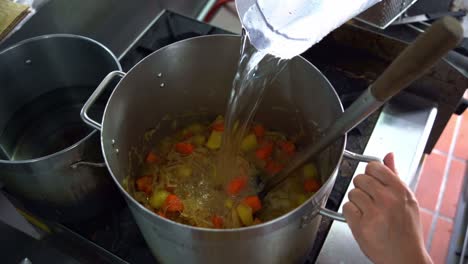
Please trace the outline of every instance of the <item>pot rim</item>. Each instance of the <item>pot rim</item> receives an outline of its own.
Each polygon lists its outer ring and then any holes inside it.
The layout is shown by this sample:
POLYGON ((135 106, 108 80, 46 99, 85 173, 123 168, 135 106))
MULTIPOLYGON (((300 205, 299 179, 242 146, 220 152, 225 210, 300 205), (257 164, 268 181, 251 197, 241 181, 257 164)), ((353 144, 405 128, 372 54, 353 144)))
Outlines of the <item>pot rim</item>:
MULTIPOLYGON (((0 55, 4 54, 20 46, 36 41, 44 39, 56 38, 73 39, 77 39, 85 41, 93 44, 98 46, 113 59, 117 66, 117 70, 121 71, 122 69, 119 61, 113 52, 107 47, 101 43, 91 38, 80 35, 59 33, 60 34, 48 34, 34 37, 23 40, 15 44, 0 51, 0 55)), ((63 149, 48 155, 37 158, 20 160, 10 160, 0 159, 0 164, 25 164, 39 162, 48 159, 56 157, 73 149, 87 140, 95 134, 98 131, 95 129, 78 141, 63 149)))
MULTIPOLYGON (((339 150, 341 154, 333 170, 327 180, 317 192, 299 206, 285 214, 272 220, 256 225, 238 228, 222 229, 215 229, 211 228, 197 227, 179 223, 162 217, 158 215, 146 208, 133 198, 123 187, 121 182, 119 182, 108 162, 107 153, 104 146, 103 134, 107 117, 107 109, 111 100, 118 89, 122 81, 135 69, 141 64, 152 57, 155 53, 160 52, 170 48, 174 45, 185 42, 192 41, 195 39, 212 38, 218 38, 223 37, 240 39, 240 35, 226 34, 216 34, 212 35, 198 36, 178 41, 159 49, 150 54, 133 66, 118 83, 112 92, 106 104, 102 121, 100 142, 105 164, 118 188, 120 192, 122 192, 126 199, 132 203, 147 217, 153 218, 165 222, 165 224, 172 224, 178 227, 187 229, 191 231, 199 232, 222 233, 247 232, 283 222, 292 215, 297 213, 305 208, 313 199, 317 195, 324 195, 327 188, 322 188, 334 184, 334 183, 338 170, 343 158, 343 154, 346 148, 347 136, 346 132, 342 137, 343 143, 339 150)), ((333 86, 323 73, 314 65, 301 56, 295 56, 299 59, 303 61, 308 65, 320 73, 332 89, 333 94, 336 96, 341 113, 343 113, 344 109, 341 101, 336 91, 333 86)))

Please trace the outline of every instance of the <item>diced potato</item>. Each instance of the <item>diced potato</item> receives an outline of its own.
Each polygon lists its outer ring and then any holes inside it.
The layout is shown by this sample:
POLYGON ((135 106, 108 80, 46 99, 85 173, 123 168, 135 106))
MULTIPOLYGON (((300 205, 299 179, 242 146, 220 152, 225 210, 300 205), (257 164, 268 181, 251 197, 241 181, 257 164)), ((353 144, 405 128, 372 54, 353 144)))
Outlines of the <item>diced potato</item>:
POLYGON ((248 226, 252 225, 253 223, 253 217, 252 208, 244 204, 239 204, 236 209, 236 210, 241 221, 243 225, 248 226))
POLYGON ((205 145, 206 137, 202 135, 195 135, 192 139, 194 144, 199 147, 200 145, 201 147, 204 143, 205 145))
POLYGON ((231 211, 231 217, 232 223, 232 227, 241 227, 241 225, 239 217, 237 212, 235 208, 232 208, 231 211))
POLYGON ((316 167, 313 163, 309 163, 303 166, 303 174, 306 179, 318 179, 318 172, 316 167))
POLYGON ((230 199, 226 199, 224 205, 226 208, 231 209, 233 206, 233 201, 230 199))
POLYGON ((209 138, 206 144, 206 147, 213 150, 218 149, 221 147, 223 133, 222 132, 213 130, 211 133, 209 138))
POLYGON ((187 165, 183 165, 179 167, 178 167, 176 171, 177 176, 184 178, 190 177, 192 174, 192 168, 187 165))
POLYGON ((198 123, 193 123, 195 124, 192 124, 186 128, 187 130, 188 131, 194 134, 198 134, 203 132, 204 128, 203 125, 202 125, 198 123))
POLYGON ((156 209, 157 209, 161 208, 164 203, 166 199, 170 193, 165 190, 159 190, 155 192, 154 191, 149 200, 149 202, 150 206, 156 209))
POLYGON ((240 146, 242 151, 247 152, 251 151, 257 148, 258 147, 258 143, 255 134, 252 133, 252 134, 247 135, 242 141, 240 146))

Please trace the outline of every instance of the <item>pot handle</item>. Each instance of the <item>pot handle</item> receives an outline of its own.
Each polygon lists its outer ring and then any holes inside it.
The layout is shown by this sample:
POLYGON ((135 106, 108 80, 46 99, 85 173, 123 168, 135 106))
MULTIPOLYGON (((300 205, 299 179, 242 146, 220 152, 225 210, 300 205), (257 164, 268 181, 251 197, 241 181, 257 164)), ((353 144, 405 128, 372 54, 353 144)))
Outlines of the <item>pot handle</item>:
POLYGON ((96 89, 88 99, 83 106, 81 110, 80 115, 83 121, 90 126, 98 130, 101 130, 101 124, 94 120, 89 117, 88 113, 87 113, 89 109, 94 103, 99 96, 112 80, 117 76, 121 78, 125 76, 125 73, 120 71, 112 71, 105 77, 96 89))
POLYGON ((83 161, 79 161, 70 165, 70 166, 72 169, 76 169, 81 166, 84 166, 98 168, 104 168, 106 167, 106 163, 102 162, 98 163, 99 162, 91 162, 83 161))
MULTIPOLYGON (((344 153, 344 157, 349 159, 367 163, 372 161, 376 161, 382 163, 382 160, 376 157, 358 154, 345 150, 344 153)), ((343 214, 342 213, 331 210, 324 207, 319 208, 319 214, 326 217, 330 218, 334 220, 342 222, 346 222, 346 220, 343 214)))

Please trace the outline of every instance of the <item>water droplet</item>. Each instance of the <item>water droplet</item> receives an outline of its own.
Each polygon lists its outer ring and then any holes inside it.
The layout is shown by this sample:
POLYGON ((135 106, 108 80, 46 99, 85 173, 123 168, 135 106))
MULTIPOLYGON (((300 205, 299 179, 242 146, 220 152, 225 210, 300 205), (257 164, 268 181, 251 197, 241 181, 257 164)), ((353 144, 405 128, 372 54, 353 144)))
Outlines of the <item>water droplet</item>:
POLYGON ((165 85, 165 83, 161 83, 160 86, 162 89, 165 85))
POLYGON ((28 59, 25 61, 25 64, 31 64, 32 62, 32 60, 28 59))
POLYGON ((162 73, 158 73, 157 76, 157 77, 161 78, 159 77, 162 77, 162 73))

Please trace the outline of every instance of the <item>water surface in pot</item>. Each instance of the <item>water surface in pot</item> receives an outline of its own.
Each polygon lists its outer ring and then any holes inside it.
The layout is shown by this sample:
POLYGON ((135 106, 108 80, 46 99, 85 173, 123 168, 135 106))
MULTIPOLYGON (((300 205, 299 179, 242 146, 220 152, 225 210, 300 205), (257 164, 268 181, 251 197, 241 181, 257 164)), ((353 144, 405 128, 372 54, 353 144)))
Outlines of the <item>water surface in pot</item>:
MULTIPOLYGON (((43 157, 63 150, 75 144, 88 135, 93 129, 83 123, 79 117, 79 113, 87 97, 88 98, 93 87, 83 86, 73 86, 55 89, 38 96, 30 102, 22 106, 14 113, 6 124, 0 138, 0 144, 7 159, 14 160, 28 160, 43 157)), ((91 109, 90 114, 99 119, 102 114, 104 107, 104 102, 99 102, 91 109)))

